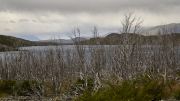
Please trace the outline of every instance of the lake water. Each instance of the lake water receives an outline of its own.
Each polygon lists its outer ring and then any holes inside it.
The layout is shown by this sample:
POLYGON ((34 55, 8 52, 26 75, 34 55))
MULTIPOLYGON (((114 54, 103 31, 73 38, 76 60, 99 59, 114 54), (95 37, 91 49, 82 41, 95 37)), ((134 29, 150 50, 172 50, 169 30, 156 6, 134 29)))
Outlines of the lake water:
MULTIPOLYGON (((74 45, 59 45, 57 46, 38 46, 24 47, 18 48, 21 50, 26 50, 33 53, 38 55, 39 52, 46 52, 52 49, 53 50, 55 51, 57 49, 61 49, 59 50, 63 49, 64 53, 65 56, 66 51, 69 50, 71 54, 72 53, 77 52, 76 46, 74 45)), ((144 55, 143 58, 148 58, 150 55, 150 57, 154 55, 158 55, 162 53, 160 52, 163 52, 163 48, 160 47, 162 46, 151 46, 145 45, 147 46, 141 46, 140 50, 138 49, 135 51, 138 53, 140 53, 144 55)), ((98 50, 99 52, 98 48, 101 49, 105 48, 106 53, 108 49, 108 52, 112 52, 113 53, 112 55, 115 53, 113 52, 119 51, 117 47, 115 46, 117 45, 104 45, 100 46, 88 45, 84 45, 83 47, 85 50, 85 54, 88 56, 90 49, 91 48, 95 48, 97 52, 98 50)), ((180 61, 180 47, 175 47, 174 50, 175 50, 174 52, 176 59, 180 61)), ((15 51, 11 52, 0 52, 0 56, 2 56, 5 54, 3 53, 11 54, 9 53, 14 54, 19 54, 19 52, 18 51, 15 51)), ((124 46, 120 46, 120 48, 122 47, 124 46)), ((127 54, 129 54, 128 52, 127 54)))

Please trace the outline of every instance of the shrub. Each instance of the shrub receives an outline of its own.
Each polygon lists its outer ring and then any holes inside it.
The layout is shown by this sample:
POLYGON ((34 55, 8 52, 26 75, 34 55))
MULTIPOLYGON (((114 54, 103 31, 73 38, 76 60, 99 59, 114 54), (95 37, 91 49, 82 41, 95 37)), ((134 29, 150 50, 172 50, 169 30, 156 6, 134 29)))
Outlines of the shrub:
POLYGON ((2 93, 13 94, 11 95, 15 94, 15 91, 18 95, 22 96, 26 96, 29 95, 34 94, 34 90, 35 90, 39 92, 40 92, 40 90, 39 86, 40 86, 37 82, 28 80, 25 80, 21 82, 17 82, 12 80, 2 80, 0 83, 0 93, 2 93))
POLYGON ((22 96, 26 96, 34 94, 34 91, 33 90, 39 91, 40 93, 40 89, 39 86, 37 82, 28 80, 24 80, 24 81, 17 84, 15 89, 18 95, 22 96))
POLYGON ((109 87, 105 88, 107 89, 100 88, 97 92, 93 94, 89 92, 87 92, 83 93, 83 96, 81 96, 75 100, 79 101, 93 101, 91 100, 96 101, 110 101, 123 100, 121 101, 126 100, 131 100, 131 98, 132 98, 138 94, 138 92, 139 88, 134 88, 136 87, 132 84, 126 81, 122 81, 121 85, 116 85, 109 83, 108 82, 109 87))
POLYGON ((146 77, 146 78, 143 79, 142 82, 139 82, 139 80, 135 80, 132 82, 125 80, 120 83, 122 84, 117 85, 110 83, 108 83, 109 87, 105 88, 106 89, 101 88, 96 92, 92 94, 91 92, 84 92, 83 95, 78 97, 75 101, 91 101, 89 100, 98 101, 129 101, 142 101, 155 100, 159 100, 164 97, 164 93, 163 93, 165 88, 164 84, 158 80, 152 80, 146 77))
POLYGON ((4 80, 0 82, 0 92, 11 94, 13 93, 15 84, 16 84, 16 81, 8 80, 4 80))
POLYGON ((83 93, 84 91, 87 92, 91 92, 93 88, 94 83, 93 85, 93 79, 92 78, 88 78, 88 80, 87 89, 85 89, 84 83, 84 79, 82 79, 78 78, 74 84, 75 85, 71 86, 70 91, 70 95, 71 95, 75 94, 72 92, 77 91, 75 92, 79 94, 78 95, 83 93))
POLYGON ((146 99, 153 100, 159 100, 165 96, 164 89, 165 91, 165 86, 163 82, 164 81, 156 80, 152 80, 147 77, 146 77, 142 80, 141 84, 142 86, 140 87, 140 91, 137 97, 136 96, 137 100, 141 100, 140 99, 143 101, 148 100, 146 99))
POLYGON ((177 90, 175 94, 174 93, 174 97, 176 100, 180 100, 180 90, 177 90))

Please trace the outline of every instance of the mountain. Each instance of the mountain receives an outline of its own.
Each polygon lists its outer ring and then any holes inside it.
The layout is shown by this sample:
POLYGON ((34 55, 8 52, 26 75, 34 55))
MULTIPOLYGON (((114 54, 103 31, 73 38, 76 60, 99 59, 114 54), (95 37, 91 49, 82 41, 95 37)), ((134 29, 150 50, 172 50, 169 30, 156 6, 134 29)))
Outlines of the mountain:
POLYGON ((158 35, 158 32, 162 30, 162 28, 165 28, 171 32, 169 32, 169 34, 174 33, 180 33, 180 23, 172 23, 170 24, 162 25, 153 27, 149 29, 142 33, 142 35, 146 36, 153 35, 158 35), (169 30, 173 30, 171 31, 169 30))
POLYGON ((0 35, 0 43, 1 45, 12 46, 18 46, 16 45, 21 46, 30 46, 37 45, 36 42, 33 42, 19 38, 14 37, 12 36, 0 35))
POLYGON ((138 44, 145 45, 156 45, 167 44, 171 43, 172 45, 172 43, 177 46, 178 45, 180 45, 180 33, 173 33, 159 36, 157 35, 152 35, 146 36, 137 34, 129 33, 121 33, 123 34, 115 33, 110 33, 110 34, 103 38, 99 37, 95 38, 91 38, 91 39, 85 41, 81 41, 80 44, 89 45, 96 45, 94 44, 103 45, 116 45, 129 44, 133 44, 137 42, 138 44))
POLYGON ((131 33, 125 33, 127 34, 123 33, 122 34, 116 33, 111 33, 105 37, 101 37, 91 38, 88 40, 79 42, 82 44, 89 45, 97 44, 106 45, 112 44, 110 45, 123 44, 123 40, 125 40, 125 36, 129 36, 127 38, 132 41, 138 39, 138 38, 142 38, 145 36, 131 33))
POLYGON ((106 37, 121 37, 121 34, 117 33, 111 33, 105 36, 106 37))
POLYGON ((47 40, 42 40, 37 42, 47 42, 61 44, 61 43, 65 44, 69 44, 73 43, 72 40, 68 39, 51 39, 47 40))
POLYGON ((22 38, 17 38, 12 36, 0 35, 0 51, 10 50, 14 50, 19 47, 28 46, 43 46, 52 45, 52 43, 48 43, 38 42, 33 42, 28 40, 20 39, 22 38))
POLYGON ((35 42, 33 42, 26 40, 22 39, 10 36, 2 35, 0 35, 0 51, 17 51, 18 49, 17 50, 18 47, 27 46, 32 46, 39 45, 35 42))
POLYGON ((12 35, 15 37, 27 40, 32 41, 39 41, 41 40, 37 37, 33 35, 12 35))
POLYGON ((81 41, 85 41, 89 39, 82 37, 78 37, 70 39, 74 41, 73 42, 81 41))
POLYGON ((56 39, 42 40, 38 42, 49 42, 59 44, 71 44, 75 42, 82 41, 90 40, 88 39, 90 38, 80 37, 75 37, 77 38, 67 39, 56 39))

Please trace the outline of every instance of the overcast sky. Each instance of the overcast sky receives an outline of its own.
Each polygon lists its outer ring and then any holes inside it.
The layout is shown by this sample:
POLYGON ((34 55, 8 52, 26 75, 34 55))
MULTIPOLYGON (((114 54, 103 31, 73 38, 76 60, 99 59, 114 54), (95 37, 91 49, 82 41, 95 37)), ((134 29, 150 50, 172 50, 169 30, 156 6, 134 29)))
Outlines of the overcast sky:
POLYGON ((141 17, 144 20, 143 25, 144 27, 151 26, 156 26, 163 23, 163 24, 176 23, 180 23, 180 0, 0 0, 0 34, 16 36, 17 35, 32 35, 37 37, 42 40, 49 39, 54 36, 58 36, 61 38, 67 38, 71 34, 71 30, 75 27, 80 28, 82 32, 82 36, 91 36, 91 31, 93 28, 93 26, 98 26, 100 35, 103 35, 109 32, 117 32, 121 26, 121 22, 123 18, 123 14, 128 11, 134 11, 135 16, 141 17))

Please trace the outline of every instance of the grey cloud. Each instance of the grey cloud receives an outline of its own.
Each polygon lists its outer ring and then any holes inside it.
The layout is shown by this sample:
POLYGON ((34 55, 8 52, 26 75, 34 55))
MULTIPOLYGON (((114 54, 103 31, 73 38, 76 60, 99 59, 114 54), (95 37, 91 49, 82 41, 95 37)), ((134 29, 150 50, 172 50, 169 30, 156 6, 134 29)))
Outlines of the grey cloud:
POLYGON ((0 21, 0 23, 6 23, 7 24, 9 22, 5 21, 0 21))
POLYGON ((32 20, 34 22, 38 22, 36 20, 32 20))
POLYGON ((8 31, 12 31, 10 29, 6 28, 3 30, 8 31))
POLYGON ((15 21, 12 20, 9 22, 13 23, 17 23, 15 21))
POLYGON ((141 9, 150 11, 154 12, 158 12, 161 11, 166 12, 168 8, 169 9, 173 10, 172 6, 173 7, 177 6, 180 10, 180 4, 179 0, 1 0, 0 3, 0 10, 8 9, 12 10, 21 11, 43 11, 41 10, 48 11, 46 10, 51 11, 68 12, 72 13, 77 12, 90 12, 94 13, 103 12, 112 12, 121 11, 129 9, 141 9))
POLYGON ((56 20, 51 20, 51 23, 62 23, 62 21, 56 20))
POLYGON ((19 22, 28 22, 30 20, 26 19, 20 19, 19 22))

